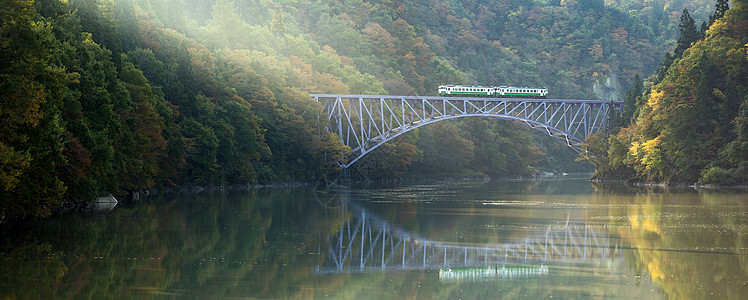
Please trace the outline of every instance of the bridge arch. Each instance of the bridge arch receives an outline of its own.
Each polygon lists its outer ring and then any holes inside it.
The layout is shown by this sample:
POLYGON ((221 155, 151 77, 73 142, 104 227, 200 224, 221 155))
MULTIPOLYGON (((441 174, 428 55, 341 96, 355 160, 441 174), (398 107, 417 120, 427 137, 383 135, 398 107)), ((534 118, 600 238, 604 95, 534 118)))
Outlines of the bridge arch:
POLYGON ((582 143, 587 135, 605 129, 610 115, 620 110, 622 102, 594 100, 534 99, 510 98, 433 97, 406 96, 354 95, 343 95, 311 94, 315 100, 323 103, 323 111, 319 117, 329 119, 327 130, 336 134, 341 138, 342 143, 353 150, 347 162, 340 163, 341 167, 347 168, 376 148, 400 135, 417 128, 439 121, 464 117, 491 117, 513 121, 544 132, 561 141, 576 151, 581 152, 582 143))

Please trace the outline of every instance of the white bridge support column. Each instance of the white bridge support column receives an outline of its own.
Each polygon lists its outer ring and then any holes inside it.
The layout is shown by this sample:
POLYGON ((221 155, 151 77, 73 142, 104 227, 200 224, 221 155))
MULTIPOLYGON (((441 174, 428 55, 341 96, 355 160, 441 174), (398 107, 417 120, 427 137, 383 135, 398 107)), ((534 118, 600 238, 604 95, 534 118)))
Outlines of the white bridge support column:
POLYGON ((316 101, 323 103, 323 110, 321 117, 327 118, 329 124, 327 130, 338 135, 344 144, 353 150, 346 162, 340 162, 341 167, 346 168, 382 144, 406 132, 424 125, 443 120, 471 116, 494 117, 513 121, 544 132, 561 141, 578 152, 582 152, 582 143, 588 135, 606 129, 610 117, 619 113, 623 103, 599 100, 534 99, 514 98, 477 98, 455 97, 354 95, 353 95, 311 94, 316 101))

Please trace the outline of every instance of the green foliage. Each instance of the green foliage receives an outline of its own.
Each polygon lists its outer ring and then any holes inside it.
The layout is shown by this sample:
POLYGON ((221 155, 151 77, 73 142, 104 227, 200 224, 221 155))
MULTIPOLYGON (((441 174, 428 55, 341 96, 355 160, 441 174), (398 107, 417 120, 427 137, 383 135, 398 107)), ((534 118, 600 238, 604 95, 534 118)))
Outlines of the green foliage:
POLYGON ((60 199, 65 191, 65 186, 57 175, 56 168, 64 164, 62 135, 64 130, 59 110, 62 104, 64 87, 68 80, 66 71, 53 63, 53 53, 51 49, 57 42, 54 37, 52 24, 38 19, 31 2, 3 0, 0 4, 3 8, 0 12, 0 128, 0 176, 3 182, 0 192, 0 216, 9 218, 49 216, 52 208, 61 204, 60 199))
POLYGON ((680 36, 677 43, 676 47, 674 51, 674 55, 676 59, 683 56, 683 52, 691 46, 691 44, 703 38, 700 33, 697 29, 694 21, 691 17, 687 9, 684 9, 681 15, 679 27, 680 29, 680 36))
MULTIPOLYGON (((609 147, 610 160, 619 165, 622 161, 642 179, 656 181, 676 181, 692 183, 698 180, 705 183, 731 184, 740 179, 740 167, 746 160, 744 122, 745 92, 748 88, 748 54, 746 50, 748 39, 745 28, 746 16, 741 9, 735 8, 726 12, 722 18, 715 19, 704 40, 692 44, 681 51, 683 57, 668 57, 666 71, 658 74, 651 91, 638 106, 638 114, 631 124, 617 135, 617 140, 625 143, 609 147)), ((682 25, 692 23, 686 18, 682 18, 682 25)), ((680 28, 689 28, 694 29, 689 25, 680 28)))
MULTIPOLYGON (((366 156, 356 165, 356 169, 367 177, 381 178, 402 177, 427 177, 442 176, 487 175, 493 178, 506 178, 518 176, 531 176, 537 172, 536 166, 542 166, 551 170, 558 168, 561 164, 548 161, 552 158, 544 158, 545 154, 536 143, 536 138, 526 132, 523 126, 504 120, 481 118, 463 118, 456 120, 440 122, 419 129, 378 147, 374 153, 366 156)), ((569 155, 570 161, 574 157, 569 155)))
POLYGON ((715 5, 715 9, 714 14, 713 14, 709 17, 709 21, 708 25, 710 26, 718 19, 722 18, 729 9, 729 7, 728 0, 717 0, 717 2, 715 5))
POLYGON ((637 104, 640 104, 643 94, 643 82, 639 75, 635 75, 634 80, 633 87, 628 91, 624 100, 624 105, 620 114, 620 117, 618 117, 616 123, 612 125, 619 128, 624 127, 631 123, 636 114, 637 104))
MULTIPOLYGON (((616 75, 636 88, 628 95, 621 125, 635 117, 643 133, 623 129, 611 168, 642 162, 647 166, 636 169, 667 177, 682 168, 684 178, 698 177, 703 166, 718 158, 723 169, 735 170, 746 152, 745 123, 745 43, 723 33, 742 32, 733 19, 744 15, 740 1, 720 19, 724 5, 718 5, 706 37, 712 47, 668 59, 662 66, 656 91, 667 91, 660 108, 649 107, 641 97, 643 86, 636 76, 653 71, 662 46, 675 44, 677 13, 687 4, 646 6, 628 15, 597 0, 574 1, 456 2, 431 0, 400 3, 389 1, 202 1, 142 0, 20 1, 2 0, 2 34, 0 38, 0 72, 3 103, 0 109, 0 173, 3 215, 44 216, 64 198, 89 200, 106 193, 121 194, 158 185, 223 184, 321 179, 339 170, 338 163, 349 152, 315 115, 322 108, 306 93, 432 94, 440 84, 533 85, 549 87, 553 97, 594 97, 589 84, 616 75), (625 143, 636 143, 657 153, 621 154, 625 143), (672 136, 688 135, 688 147, 672 136), (690 108, 704 108, 705 116, 692 113, 690 108), (692 86, 693 91, 676 93, 681 86, 692 86), (717 54, 727 53, 725 61, 717 54)), ((543 154, 563 152, 506 121, 467 119, 427 127, 379 149, 379 176, 404 175, 414 172, 488 174, 495 177, 533 174, 539 165, 551 169, 558 161, 543 154)), ((693 20, 683 17, 690 35, 693 20)), ((699 21, 706 15, 696 9, 699 21)))
POLYGON ((705 169, 704 173, 701 177, 699 181, 706 184, 731 184, 735 182, 733 177, 730 172, 719 167, 711 167, 713 168, 705 169))

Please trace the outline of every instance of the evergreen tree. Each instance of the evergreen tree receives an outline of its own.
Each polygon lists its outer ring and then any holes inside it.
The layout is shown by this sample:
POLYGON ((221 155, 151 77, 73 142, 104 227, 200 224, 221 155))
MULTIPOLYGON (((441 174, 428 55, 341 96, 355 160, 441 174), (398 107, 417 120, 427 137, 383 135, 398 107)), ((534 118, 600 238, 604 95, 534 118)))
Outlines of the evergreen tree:
POLYGON ((729 9, 729 5, 728 0, 717 0, 717 2, 715 6, 715 10, 714 14, 711 15, 709 19, 709 25, 713 24, 715 20, 722 18, 729 9))
POLYGON ((700 27, 700 33, 702 37, 706 36, 706 32, 708 29, 709 28, 709 24, 705 21, 703 21, 700 27))
POLYGON ((691 44, 701 39, 702 38, 701 34, 697 29, 694 21, 690 15, 687 9, 684 9, 681 17, 679 26, 680 30, 680 36, 677 42, 677 45, 674 51, 674 56, 676 59, 683 57, 683 52, 691 46, 691 44))
POLYGON ((675 60, 677 58, 669 52, 667 52, 662 62, 661 63, 660 67, 656 72, 655 80, 654 80, 653 84, 655 84, 659 83, 664 79, 668 72, 669 68, 675 60))
POLYGON ((633 87, 628 91, 626 96, 624 100, 624 106, 621 113, 621 117, 619 122, 616 126, 623 127, 628 126, 631 122, 634 116, 636 109, 637 103, 641 98, 643 91, 643 83, 641 78, 638 74, 635 75, 633 87))
POLYGON ((715 7, 715 12, 711 15, 710 15, 708 23, 706 22, 702 23, 701 32, 702 36, 705 36, 706 32, 716 20, 722 18, 725 14, 729 7, 728 0, 717 0, 715 7))

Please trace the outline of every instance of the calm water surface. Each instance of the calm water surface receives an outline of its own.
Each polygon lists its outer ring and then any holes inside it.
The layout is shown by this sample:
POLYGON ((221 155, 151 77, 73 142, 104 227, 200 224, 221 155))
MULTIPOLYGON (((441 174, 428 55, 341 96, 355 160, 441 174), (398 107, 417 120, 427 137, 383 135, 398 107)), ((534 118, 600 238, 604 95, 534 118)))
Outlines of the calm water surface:
POLYGON ((39 299, 64 298, 120 299, 139 298, 168 298, 221 299, 237 298, 424 299, 585 299, 745 299, 748 295, 748 195, 743 191, 698 192, 691 190, 651 190, 592 184, 584 179, 554 179, 539 181, 502 181, 384 186, 316 191, 309 189, 274 189, 258 191, 155 196, 135 204, 120 205, 106 215, 70 215, 4 232, 0 245, 0 298, 39 299))

